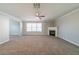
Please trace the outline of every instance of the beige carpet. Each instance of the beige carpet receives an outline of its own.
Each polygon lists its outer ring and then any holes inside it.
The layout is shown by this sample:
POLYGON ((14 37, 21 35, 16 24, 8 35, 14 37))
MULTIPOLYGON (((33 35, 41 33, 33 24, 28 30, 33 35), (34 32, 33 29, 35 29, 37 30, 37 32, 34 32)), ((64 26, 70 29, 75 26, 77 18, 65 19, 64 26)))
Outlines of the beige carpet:
POLYGON ((3 55, 8 55, 6 54, 11 55, 13 54, 14 55, 61 55, 66 54, 64 55, 74 54, 72 55, 77 54, 79 54, 79 47, 78 47, 67 42, 61 39, 55 38, 56 37, 44 36, 24 36, 20 37, 11 37, 9 42, 3 43, 5 44, 0 45, 0 54, 3 55))

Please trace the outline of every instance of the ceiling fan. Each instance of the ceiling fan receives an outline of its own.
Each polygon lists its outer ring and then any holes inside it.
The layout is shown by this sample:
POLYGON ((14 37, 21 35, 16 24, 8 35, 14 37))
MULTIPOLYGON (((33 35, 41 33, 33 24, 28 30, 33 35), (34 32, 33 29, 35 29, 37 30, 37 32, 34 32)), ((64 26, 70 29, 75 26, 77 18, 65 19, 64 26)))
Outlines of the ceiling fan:
POLYGON ((36 12, 35 16, 40 19, 43 17, 46 17, 44 15, 40 15, 40 13, 38 12, 36 12))
POLYGON ((46 16, 42 15, 41 16, 40 9, 40 3, 35 3, 33 4, 35 11, 35 15, 37 19, 43 19, 41 18, 46 16))

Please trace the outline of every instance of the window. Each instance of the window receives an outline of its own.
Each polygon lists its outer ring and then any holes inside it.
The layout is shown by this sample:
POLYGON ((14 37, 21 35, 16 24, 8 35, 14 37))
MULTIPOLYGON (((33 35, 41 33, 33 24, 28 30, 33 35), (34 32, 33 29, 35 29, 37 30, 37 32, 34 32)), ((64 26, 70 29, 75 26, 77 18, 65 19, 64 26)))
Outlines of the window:
POLYGON ((26 23, 26 31, 29 32, 42 32, 42 23, 26 23))

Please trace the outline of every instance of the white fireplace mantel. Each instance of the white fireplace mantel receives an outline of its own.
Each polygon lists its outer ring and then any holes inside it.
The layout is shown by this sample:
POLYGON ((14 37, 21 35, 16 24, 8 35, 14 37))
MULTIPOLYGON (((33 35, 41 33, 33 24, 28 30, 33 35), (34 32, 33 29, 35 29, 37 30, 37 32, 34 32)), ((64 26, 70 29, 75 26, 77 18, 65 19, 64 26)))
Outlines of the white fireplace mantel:
POLYGON ((57 27, 48 27, 48 36, 49 34, 49 30, 55 30, 55 35, 57 38, 57 27))

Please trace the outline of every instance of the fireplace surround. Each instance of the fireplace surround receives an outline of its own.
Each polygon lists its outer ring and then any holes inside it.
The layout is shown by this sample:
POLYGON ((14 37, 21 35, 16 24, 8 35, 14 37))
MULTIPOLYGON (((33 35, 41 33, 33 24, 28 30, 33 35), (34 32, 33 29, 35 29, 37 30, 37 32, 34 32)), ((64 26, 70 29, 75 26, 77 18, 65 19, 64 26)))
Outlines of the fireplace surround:
POLYGON ((57 36, 57 27, 48 27, 48 35, 51 36, 57 36))

